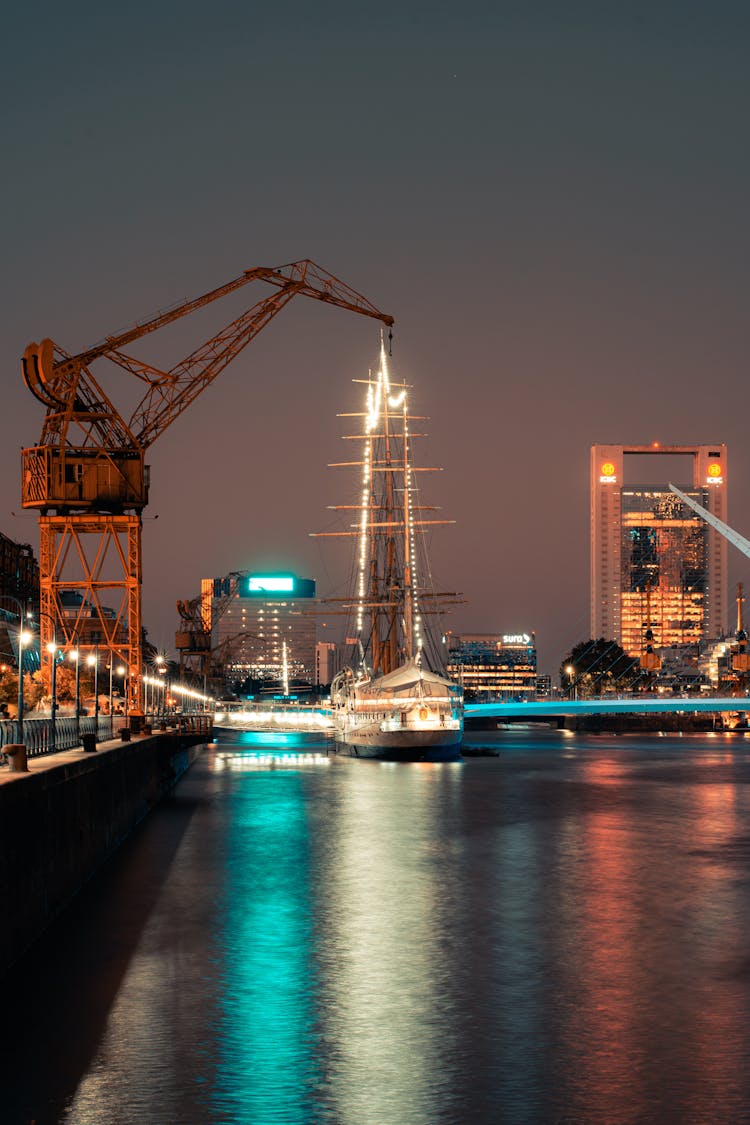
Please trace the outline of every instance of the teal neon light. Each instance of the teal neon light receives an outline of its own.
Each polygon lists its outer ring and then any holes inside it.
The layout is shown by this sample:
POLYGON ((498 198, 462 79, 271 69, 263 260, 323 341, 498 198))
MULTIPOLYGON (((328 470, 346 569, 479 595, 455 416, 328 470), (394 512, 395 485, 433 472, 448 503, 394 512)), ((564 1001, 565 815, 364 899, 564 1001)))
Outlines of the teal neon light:
POLYGON ((294 592, 294 576, 250 576, 248 589, 250 593, 259 592, 294 592))

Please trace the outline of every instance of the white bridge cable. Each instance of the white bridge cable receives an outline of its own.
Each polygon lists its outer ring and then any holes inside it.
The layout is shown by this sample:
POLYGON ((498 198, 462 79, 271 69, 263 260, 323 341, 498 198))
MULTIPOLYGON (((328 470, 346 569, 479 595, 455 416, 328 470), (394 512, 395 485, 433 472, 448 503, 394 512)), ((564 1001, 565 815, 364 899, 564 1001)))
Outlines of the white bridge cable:
POLYGON ((744 555, 750 559, 750 540, 735 531, 719 518, 705 509, 695 500, 670 483, 668 487, 682 502, 694 511, 706 522, 737 548, 744 555))

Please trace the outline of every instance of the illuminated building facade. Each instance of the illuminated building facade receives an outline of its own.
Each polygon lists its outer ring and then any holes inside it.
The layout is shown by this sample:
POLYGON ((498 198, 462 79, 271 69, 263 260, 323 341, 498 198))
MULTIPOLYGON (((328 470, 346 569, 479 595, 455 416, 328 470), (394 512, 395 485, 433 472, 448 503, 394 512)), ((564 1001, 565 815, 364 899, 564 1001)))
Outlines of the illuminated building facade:
POLYGON ((667 485, 674 483, 709 512, 727 521, 727 452, 725 444, 682 446, 597 445, 591 447, 591 636, 615 640, 633 657, 643 652, 645 630, 651 626, 655 648, 693 646, 727 632, 727 541, 678 500, 667 485))
POLYGON ((40 590, 39 567, 30 544, 18 544, 0 532, 0 599, 6 595, 22 604, 25 614, 37 615, 39 610, 40 590))
POLYGON ((285 645, 287 672, 290 680, 300 678, 314 682, 316 667, 316 620, 311 611, 315 604, 316 589, 314 580, 302 578, 290 573, 274 574, 239 574, 223 581, 229 583, 229 602, 224 602, 224 591, 219 589, 214 600, 215 606, 221 602, 221 612, 215 615, 213 646, 219 650, 233 675, 281 681, 283 677, 285 645))
POLYGON ((462 684, 467 698, 485 701, 518 698, 530 698, 536 696, 537 680, 537 658, 534 633, 512 634, 461 634, 447 633, 446 640, 448 655, 447 671, 450 678, 462 684))

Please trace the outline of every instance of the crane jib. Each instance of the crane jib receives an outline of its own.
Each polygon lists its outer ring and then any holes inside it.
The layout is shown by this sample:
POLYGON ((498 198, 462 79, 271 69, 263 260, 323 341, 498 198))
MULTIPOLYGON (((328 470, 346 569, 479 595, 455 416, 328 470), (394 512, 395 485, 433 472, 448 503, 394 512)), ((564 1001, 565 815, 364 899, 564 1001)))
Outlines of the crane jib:
POLYGON ((24 383, 46 410, 40 443, 22 450, 22 505, 40 512, 40 547, 41 649, 43 661, 49 661, 47 646, 56 635, 85 649, 87 636, 69 637, 60 592, 76 584, 86 589, 91 607, 91 636, 104 635, 112 652, 128 669, 129 714, 140 711, 142 686, 141 557, 142 513, 148 502, 149 478, 144 452, 295 295, 306 296, 380 321, 389 328, 395 321, 360 294, 308 259, 278 267, 253 269, 206 293, 158 314, 71 357, 49 339, 27 346, 21 363, 24 383), (254 281, 266 282, 276 289, 167 371, 125 354, 124 347, 254 281), (146 384, 146 390, 130 419, 126 421, 89 369, 98 359, 106 359, 146 384), (108 552, 121 562, 121 578, 102 580, 98 561, 108 552), (107 599, 119 592, 123 602, 114 619, 120 623, 115 630, 99 599, 106 589, 107 599), (63 568, 72 559, 78 560, 81 572, 74 581, 63 568), (91 538, 97 541, 92 551, 85 548, 91 538))

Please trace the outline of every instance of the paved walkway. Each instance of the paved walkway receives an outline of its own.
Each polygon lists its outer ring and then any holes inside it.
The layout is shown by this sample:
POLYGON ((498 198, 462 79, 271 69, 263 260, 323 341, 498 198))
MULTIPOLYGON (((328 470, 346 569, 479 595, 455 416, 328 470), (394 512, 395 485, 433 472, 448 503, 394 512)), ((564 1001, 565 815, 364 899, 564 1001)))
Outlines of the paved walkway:
MULTIPOLYGON (((128 744, 117 738, 98 743, 96 753, 85 751, 80 747, 52 754, 46 754, 27 759, 28 772, 11 772, 8 764, 0 764, 0 786, 9 782, 21 780, 34 773, 40 773, 73 762, 79 761, 83 758, 95 759, 96 754, 103 753, 128 744)), ((131 742, 150 738, 165 733, 160 731, 149 734, 131 735, 131 742)))

